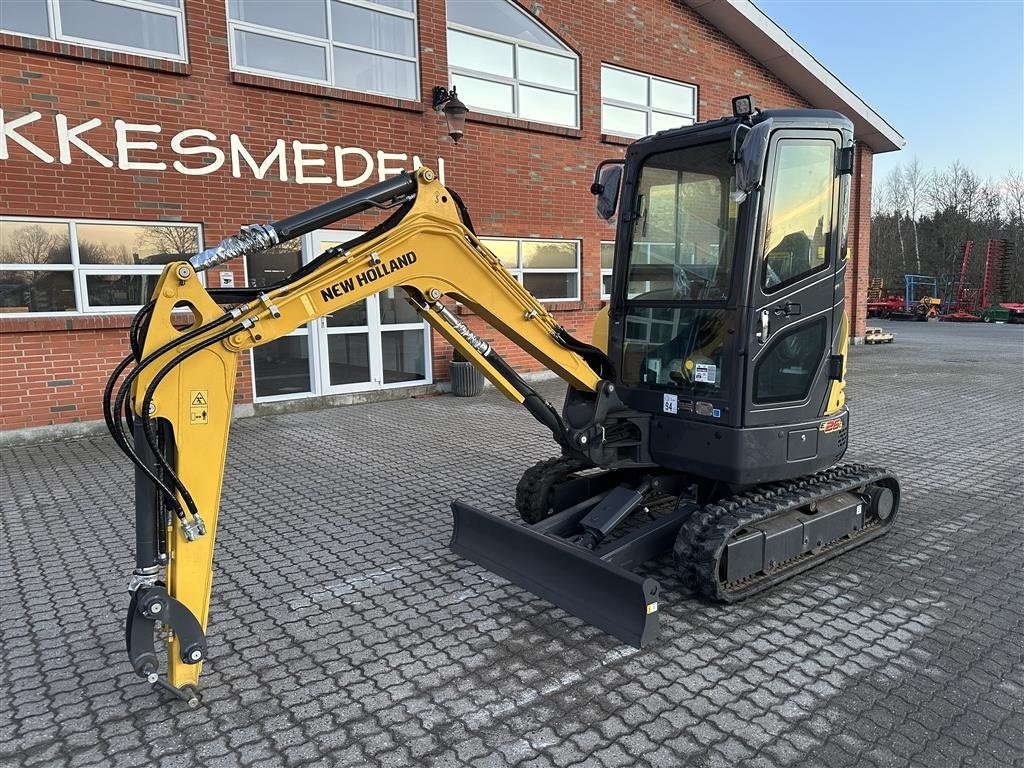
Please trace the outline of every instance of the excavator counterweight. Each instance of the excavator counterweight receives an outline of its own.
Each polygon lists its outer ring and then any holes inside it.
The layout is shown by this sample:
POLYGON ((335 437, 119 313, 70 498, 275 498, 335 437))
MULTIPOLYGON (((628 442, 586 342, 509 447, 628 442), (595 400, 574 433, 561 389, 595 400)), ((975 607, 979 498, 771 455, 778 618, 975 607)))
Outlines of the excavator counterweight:
POLYGON ((844 394, 848 335, 844 295, 853 139, 851 123, 838 113, 818 110, 754 111, 748 97, 743 114, 655 134, 631 144, 624 159, 603 161, 594 172, 598 215, 617 223, 611 297, 589 344, 572 337, 478 238, 462 200, 424 167, 279 221, 253 225, 188 260, 168 265, 130 329, 131 352, 112 373, 105 391, 104 414, 113 439, 136 466, 136 563, 131 579, 125 643, 135 672, 196 706, 213 580, 212 568, 238 355, 388 288, 400 289, 424 321, 507 396, 550 430, 558 455, 526 470, 516 490, 516 508, 525 525, 453 501, 452 550, 632 645, 642 647, 657 638, 660 585, 637 568, 671 550, 680 582, 697 594, 726 603, 745 598, 885 533, 896 519, 901 494, 897 479, 885 470, 839 463, 848 445, 849 417, 844 394), (205 288, 198 274, 218 264, 269 248, 372 209, 388 216, 362 236, 330 248, 285 279, 264 288, 205 288), (544 399, 453 309, 457 301, 568 384, 561 411, 544 399), (161 675, 156 636, 167 640, 167 675, 161 675), (181 309, 192 312, 192 324, 181 328, 181 309))

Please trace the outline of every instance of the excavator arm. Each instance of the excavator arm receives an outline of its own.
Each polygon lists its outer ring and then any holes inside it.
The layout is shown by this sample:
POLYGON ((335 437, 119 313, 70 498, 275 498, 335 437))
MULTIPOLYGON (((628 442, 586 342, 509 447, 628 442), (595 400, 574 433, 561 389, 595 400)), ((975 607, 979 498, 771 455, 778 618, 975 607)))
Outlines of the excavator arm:
POLYGON ((273 224, 252 226, 189 260, 167 265, 150 301, 132 325, 132 352, 110 377, 105 398, 105 415, 113 437, 136 465, 136 567, 130 582, 131 601, 125 634, 134 671, 196 705, 195 689, 206 652, 205 634, 211 595, 213 557, 238 356, 249 349, 274 341, 312 320, 343 309, 389 287, 401 287, 424 320, 478 368, 507 397, 522 404, 549 429, 567 453, 573 445, 562 418, 492 348, 465 325, 445 297, 467 307, 582 394, 611 389, 609 364, 601 351, 573 339, 479 240, 458 197, 441 185, 431 170, 422 168, 273 224), (282 282, 265 289, 206 290, 197 273, 224 261, 271 247, 370 208, 395 208, 389 219, 359 239, 330 249, 282 282), (161 625, 168 629, 168 679, 160 677, 153 635, 161 625), (189 310, 194 321, 181 328, 182 310, 189 310))

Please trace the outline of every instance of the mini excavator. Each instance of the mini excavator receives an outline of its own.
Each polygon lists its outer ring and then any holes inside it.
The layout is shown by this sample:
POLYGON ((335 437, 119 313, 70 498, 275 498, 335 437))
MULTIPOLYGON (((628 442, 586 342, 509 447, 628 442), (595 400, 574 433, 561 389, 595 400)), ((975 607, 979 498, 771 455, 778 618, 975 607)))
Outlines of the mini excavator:
POLYGON ((888 470, 839 462, 846 451, 850 419, 844 395, 848 336, 844 297, 854 126, 837 112, 818 110, 755 110, 749 97, 739 97, 730 117, 657 133, 629 145, 624 158, 600 162, 592 186, 598 215, 616 225, 611 301, 595 323, 592 345, 573 338, 478 239, 465 204, 427 168, 419 168, 274 223, 249 225, 214 247, 165 268, 152 297, 130 325, 130 354, 112 371, 103 405, 110 434, 135 465, 136 567, 130 579, 126 642, 133 671, 196 706, 211 594, 213 553, 238 355, 389 287, 397 287, 428 324, 508 398, 519 403, 553 434, 557 455, 526 470, 515 492, 521 524, 453 501, 452 550, 635 647, 653 642, 657 632, 659 583, 636 569, 670 550, 681 585, 703 597, 728 603, 743 599, 884 534, 894 523, 900 500, 899 481, 888 470), (387 216, 362 236, 328 249, 280 282, 263 288, 205 288, 198 273, 229 260, 265 250, 373 208, 387 216), (569 384, 560 413, 453 311, 458 301, 569 384), (167 640, 167 674, 160 675, 156 637, 167 640))

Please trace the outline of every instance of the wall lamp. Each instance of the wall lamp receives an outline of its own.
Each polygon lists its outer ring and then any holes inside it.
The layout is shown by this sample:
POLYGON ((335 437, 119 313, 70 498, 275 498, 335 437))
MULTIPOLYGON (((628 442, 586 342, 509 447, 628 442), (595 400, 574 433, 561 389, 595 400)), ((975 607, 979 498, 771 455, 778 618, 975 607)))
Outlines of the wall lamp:
POLYGON ((466 117, 469 110, 457 96, 454 85, 450 91, 442 86, 434 86, 432 93, 432 106, 435 111, 443 113, 447 124, 449 135, 456 144, 463 137, 466 117))

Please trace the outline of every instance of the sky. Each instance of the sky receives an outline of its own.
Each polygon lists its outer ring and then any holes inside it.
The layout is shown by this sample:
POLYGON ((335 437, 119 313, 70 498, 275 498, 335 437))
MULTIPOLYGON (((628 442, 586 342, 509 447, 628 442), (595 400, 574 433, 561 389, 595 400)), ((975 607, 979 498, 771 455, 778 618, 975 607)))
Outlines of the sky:
POLYGON ((1024 167, 1024 0, 755 0, 755 4, 903 135, 908 142, 902 151, 875 156, 874 178, 879 184, 893 168, 917 156, 925 170, 942 169, 958 158, 982 178, 997 181, 1009 170, 1024 167))

